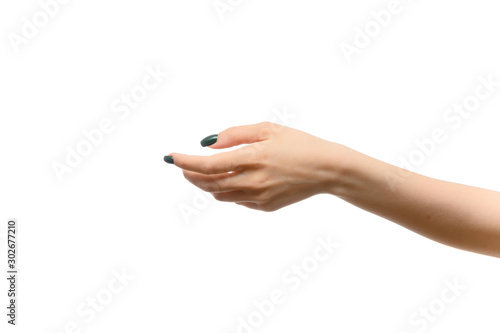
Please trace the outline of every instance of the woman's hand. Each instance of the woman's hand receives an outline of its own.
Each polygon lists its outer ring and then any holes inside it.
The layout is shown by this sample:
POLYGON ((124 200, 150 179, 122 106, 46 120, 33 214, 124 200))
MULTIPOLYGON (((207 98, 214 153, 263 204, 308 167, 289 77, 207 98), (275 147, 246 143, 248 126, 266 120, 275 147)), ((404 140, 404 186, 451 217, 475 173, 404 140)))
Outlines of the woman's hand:
POLYGON ((238 149, 209 156, 194 156, 171 152, 175 165, 182 168, 185 178, 198 187, 210 193, 219 201, 233 202, 251 208, 266 211, 274 211, 283 207, 320 193, 330 193, 335 184, 338 173, 336 169, 341 167, 339 156, 346 147, 327 141, 298 130, 268 122, 263 122, 258 124, 232 127, 220 132, 216 142, 208 147, 218 149, 248 144, 238 149))
POLYGON ((402 169, 338 144, 321 139, 301 131, 267 122, 229 128, 219 134, 217 142, 209 147, 216 149, 248 144, 242 148, 210 156, 192 156, 175 153, 171 154, 176 165, 183 169, 184 176, 195 185, 206 191, 211 192, 217 200, 233 202, 251 208, 266 211, 273 211, 319 193, 330 193, 352 204, 397 223, 424 236, 445 244, 466 250, 500 257, 500 193, 493 191, 434 179, 402 169))

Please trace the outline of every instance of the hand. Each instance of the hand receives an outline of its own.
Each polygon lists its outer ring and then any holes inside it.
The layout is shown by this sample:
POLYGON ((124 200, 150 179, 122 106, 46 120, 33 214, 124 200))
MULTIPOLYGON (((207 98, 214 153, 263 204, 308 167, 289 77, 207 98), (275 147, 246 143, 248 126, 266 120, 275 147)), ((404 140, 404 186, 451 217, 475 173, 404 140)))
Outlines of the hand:
POLYGON ((336 166, 340 165, 339 158, 343 146, 327 141, 298 130, 268 122, 257 123, 259 124, 231 127, 219 133, 217 141, 209 148, 218 149, 248 144, 238 149, 209 156, 194 156, 171 152, 175 165, 183 169, 184 177, 196 186, 210 193, 219 201, 233 202, 251 208, 268 212, 277 210, 283 207, 320 193, 329 193, 337 178, 336 166))

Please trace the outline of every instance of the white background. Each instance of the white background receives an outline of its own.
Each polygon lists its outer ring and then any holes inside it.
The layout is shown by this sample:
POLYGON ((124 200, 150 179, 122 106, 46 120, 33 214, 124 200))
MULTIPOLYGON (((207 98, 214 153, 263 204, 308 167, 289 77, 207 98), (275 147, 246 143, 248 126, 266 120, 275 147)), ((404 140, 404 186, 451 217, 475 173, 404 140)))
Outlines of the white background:
MULTIPOLYGON (((242 0, 221 18, 210 1, 119 1, 75 0, 60 6, 58 13, 16 52, 8 37, 21 32, 24 22, 42 9, 36 0, 19 0, 0 3, 0 157, 0 218, 3 234, 9 217, 19 220, 19 268, 18 327, 6 325, 6 283, 2 277, 0 331, 63 333, 67 324, 76 321, 79 332, 237 332, 238 317, 247 318, 255 309, 254 302, 268 298, 273 289, 290 290, 281 275, 313 253, 317 236, 336 239, 342 245, 254 331, 259 332, 418 332, 420 327, 408 321, 418 308, 437 304, 448 278, 468 287, 420 332, 499 332, 499 260, 443 246, 331 196, 319 195, 270 214, 211 199, 186 223, 178 208, 193 206, 197 191, 175 166, 163 163, 163 155, 173 152, 206 155, 216 153, 199 145, 200 139, 228 127, 274 120, 276 110, 286 109, 296 116, 287 125, 348 146, 394 165, 417 148, 414 141, 429 138, 433 127, 444 127, 449 137, 416 171, 428 176, 500 191, 498 148, 500 88, 454 131, 441 119, 445 110, 474 93, 480 74, 500 80, 500 58, 498 6, 494 1, 401 1, 402 10, 348 64, 339 44, 353 42, 356 29, 373 20, 369 11, 386 9, 389 1, 286 1, 242 0), (66 146, 75 147, 84 137, 81 131, 95 129, 103 118, 112 118, 116 128, 60 182, 51 166, 54 161, 65 162, 66 146), (168 78, 122 121, 112 110, 112 102, 142 82, 148 66, 170 72, 168 78), (88 324, 76 309, 106 288, 116 269, 134 277, 88 324)), ((5 272, 5 241, 2 245, 1 266, 5 272)))

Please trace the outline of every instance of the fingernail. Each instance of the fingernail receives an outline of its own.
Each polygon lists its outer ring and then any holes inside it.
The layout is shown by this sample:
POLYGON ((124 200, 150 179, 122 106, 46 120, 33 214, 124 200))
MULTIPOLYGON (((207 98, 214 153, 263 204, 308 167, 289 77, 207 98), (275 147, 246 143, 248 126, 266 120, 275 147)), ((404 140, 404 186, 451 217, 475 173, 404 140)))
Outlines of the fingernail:
POLYGON ((210 135, 204 138, 201 142, 201 146, 206 147, 204 146, 209 146, 217 142, 218 136, 218 134, 213 134, 215 135, 210 135))
POLYGON ((170 164, 174 164, 174 161, 172 156, 164 156, 164 160, 165 162, 170 164))

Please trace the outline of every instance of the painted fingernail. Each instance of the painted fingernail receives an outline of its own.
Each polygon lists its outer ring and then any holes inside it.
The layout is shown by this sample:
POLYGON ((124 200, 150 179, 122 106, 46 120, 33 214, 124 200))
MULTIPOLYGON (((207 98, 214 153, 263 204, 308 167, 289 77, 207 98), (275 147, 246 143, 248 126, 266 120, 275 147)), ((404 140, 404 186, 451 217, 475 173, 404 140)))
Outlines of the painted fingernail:
POLYGON ((165 162, 170 164, 174 164, 174 161, 172 156, 164 156, 164 160, 165 162))
POLYGON ((209 146, 217 142, 218 136, 218 134, 214 134, 206 137, 201 141, 201 146, 206 147, 204 146, 209 146))

